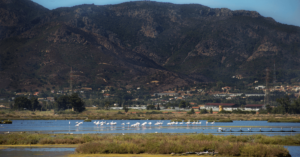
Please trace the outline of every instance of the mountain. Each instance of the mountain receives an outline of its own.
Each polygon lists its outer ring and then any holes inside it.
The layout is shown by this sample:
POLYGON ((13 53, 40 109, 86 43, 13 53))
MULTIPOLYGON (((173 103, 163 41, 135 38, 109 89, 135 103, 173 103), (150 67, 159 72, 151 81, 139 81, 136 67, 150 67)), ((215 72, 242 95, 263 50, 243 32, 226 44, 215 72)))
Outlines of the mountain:
POLYGON ((241 75, 250 82, 255 79, 262 80, 267 67, 272 68, 276 62, 276 77, 279 82, 293 82, 299 78, 300 27, 281 24, 270 18, 262 17, 258 12, 240 10, 235 12, 228 9, 213 9, 202 5, 194 4, 180 5, 168 3, 150 2, 129 2, 116 5, 99 6, 95 5, 81 5, 68 8, 60 8, 53 10, 49 10, 29 0, 0 0, 0 55, 1 59, 0 70, 0 89, 23 89, 30 90, 69 86, 70 70, 73 69, 73 85, 78 86, 90 86, 94 88, 105 85, 118 86, 143 86, 153 90, 161 90, 204 82, 234 82, 232 76, 241 75))

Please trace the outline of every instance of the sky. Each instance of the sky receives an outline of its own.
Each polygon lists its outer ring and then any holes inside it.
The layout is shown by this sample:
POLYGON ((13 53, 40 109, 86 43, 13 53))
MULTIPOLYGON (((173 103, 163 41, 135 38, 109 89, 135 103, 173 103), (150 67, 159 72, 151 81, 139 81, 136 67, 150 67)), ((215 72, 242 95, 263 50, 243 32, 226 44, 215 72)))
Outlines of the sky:
MULTIPOLYGON (((255 11, 259 12, 261 16, 267 17, 271 17, 278 22, 286 24, 300 26, 300 0, 156 0, 156 2, 167 2, 177 4, 188 4, 195 3, 204 5, 213 8, 227 8, 233 10, 246 10, 255 11)), ((75 5, 86 4, 104 5, 113 4, 117 4, 125 2, 130 2, 125 0, 31 0, 51 10, 60 7, 70 7, 75 5)), ((130 0, 133 1, 135 0, 130 0)))

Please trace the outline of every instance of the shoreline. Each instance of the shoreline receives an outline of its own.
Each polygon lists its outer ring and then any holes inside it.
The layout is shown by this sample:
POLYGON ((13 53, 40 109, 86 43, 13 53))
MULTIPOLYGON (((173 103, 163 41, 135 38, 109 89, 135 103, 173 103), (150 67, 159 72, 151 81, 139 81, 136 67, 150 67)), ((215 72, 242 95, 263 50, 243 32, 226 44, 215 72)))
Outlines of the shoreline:
POLYGON ((2 114, 0 114, 0 120, 88 120, 125 120, 160 120, 183 121, 181 120, 188 121, 204 120, 211 121, 225 121, 229 122, 234 121, 258 121, 281 122, 300 122, 300 114, 238 114, 191 114, 183 113, 178 111, 144 110, 130 110, 126 113, 122 110, 105 110, 94 108, 87 108, 86 110, 80 113, 68 114, 55 114, 53 110, 49 111, 22 111, 6 110, 2 110, 2 114))

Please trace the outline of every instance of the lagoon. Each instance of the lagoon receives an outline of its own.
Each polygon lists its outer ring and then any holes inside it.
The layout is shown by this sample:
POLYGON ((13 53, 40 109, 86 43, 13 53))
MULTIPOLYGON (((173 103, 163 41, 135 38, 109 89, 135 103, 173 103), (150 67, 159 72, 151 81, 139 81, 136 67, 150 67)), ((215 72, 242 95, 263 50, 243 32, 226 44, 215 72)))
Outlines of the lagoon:
POLYGON ((92 122, 84 122, 81 120, 11 120, 14 122, 11 124, 0 124, 0 133, 15 132, 29 132, 53 134, 94 134, 101 133, 99 134, 112 133, 124 133, 122 134, 131 133, 200 133, 222 135, 237 135, 258 134, 262 134, 270 136, 279 135, 286 136, 298 134, 300 133, 300 123, 269 123, 266 121, 233 121, 232 123, 224 122, 220 122, 213 124, 210 123, 206 124, 206 120, 200 120, 201 124, 189 124, 189 125, 185 122, 181 126, 180 124, 168 125, 170 122, 170 120, 161 120, 162 125, 153 125, 159 120, 92 120, 92 122), (132 127, 130 126, 138 122, 141 124, 147 122, 146 126, 132 127), (231 130, 233 132, 217 132, 219 127, 226 128, 227 131, 231 130), (107 123, 103 125, 95 125, 94 122, 102 121, 107 123), (116 122, 116 125, 106 125, 112 122, 116 122), (78 123, 75 122, 83 122, 83 123, 78 126, 74 126, 78 123), (151 121, 152 125, 147 124, 151 121), (123 122, 126 125, 121 125, 123 122), (295 132, 290 132, 292 130, 295 132), (129 125, 125 123, 129 123, 129 125))

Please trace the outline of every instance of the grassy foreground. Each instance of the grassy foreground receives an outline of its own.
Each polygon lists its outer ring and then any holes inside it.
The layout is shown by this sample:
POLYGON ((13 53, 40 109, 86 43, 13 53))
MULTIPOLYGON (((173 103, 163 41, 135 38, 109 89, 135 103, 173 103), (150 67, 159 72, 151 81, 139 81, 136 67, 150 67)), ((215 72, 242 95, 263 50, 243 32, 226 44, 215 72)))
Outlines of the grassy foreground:
POLYGON ((188 114, 185 112, 168 111, 146 110, 131 110, 127 113, 124 112, 124 110, 100 110, 96 108, 91 107, 87 107, 87 109, 81 113, 74 113, 67 111, 63 114, 55 114, 54 111, 34 111, 36 112, 28 111, 14 111, 6 109, 0 111, 0 120, 20 120, 18 119, 27 120, 63 120, 67 119, 72 120, 77 120, 81 119, 83 120, 87 119, 97 120, 101 119, 110 120, 123 120, 136 119, 147 120, 145 119, 154 120, 164 120, 181 121, 183 120, 188 121, 201 120, 220 121, 225 121, 229 122, 232 120, 247 120, 266 121, 270 120, 270 122, 276 121, 285 122, 300 122, 300 115, 296 115, 268 114, 210 114, 188 114))
POLYGON ((57 134, 59 135, 47 134, 11 133, 13 134, 5 134, 0 135, 0 143, 2 146, 9 145, 29 145, 33 146, 46 145, 58 145, 62 144, 73 145, 78 145, 75 151, 79 154, 141 154, 145 153, 152 154, 169 154, 174 153, 197 152, 210 150, 214 150, 220 154, 218 155, 233 156, 283 156, 281 157, 289 156, 288 151, 281 145, 300 145, 300 134, 293 136, 276 136, 272 137, 263 135, 250 135, 236 136, 232 135, 226 136, 218 136, 210 134, 151 134, 128 134, 124 135, 116 134, 95 134, 75 135, 57 134))

